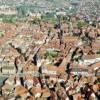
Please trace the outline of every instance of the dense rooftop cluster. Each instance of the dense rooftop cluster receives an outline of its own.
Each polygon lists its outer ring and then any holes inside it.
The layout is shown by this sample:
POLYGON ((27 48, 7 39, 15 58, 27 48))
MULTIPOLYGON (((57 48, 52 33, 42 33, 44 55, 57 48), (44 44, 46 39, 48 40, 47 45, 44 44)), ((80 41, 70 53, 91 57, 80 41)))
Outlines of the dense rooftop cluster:
POLYGON ((24 6, 28 6, 30 8, 33 6, 32 10, 33 8, 36 12, 37 11, 39 10, 40 12, 45 11, 49 11, 47 10, 53 11, 57 9, 65 9, 66 7, 66 10, 71 10, 71 8, 73 8, 80 12, 81 12, 86 15, 86 14, 89 15, 94 14, 98 15, 100 12, 99 13, 100 9, 99 5, 100 1, 98 0, 61 0, 63 1, 59 0, 41 0, 43 1, 37 0, 32 1, 34 0, 16 0, 18 1, 14 0, 0 0, 0 5, 10 6, 13 7, 11 6, 15 7, 24 6))
POLYGON ((88 22, 80 15, 76 15, 74 16, 70 16, 68 19, 60 18, 58 23, 54 23, 51 21, 42 21, 41 19, 39 23, 21 22, 16 22, 15 24, 5 23, 0 23, 0 31, 5 33, 1 34, 0 41, 0 78, 4 78, 0 85, 0 100, 99 100, 100 96, 99 89, 100 91, 100 25, 99 20, 96 22, 88 22))
POLYGON ((96 16, 94 17, 100 16, 100 5, 99 7, 100 1, 98 0, 82 0, 80 3, 79 8, 78 12, 79 10, 79 12, 84 14, 88 17, 93 17, 96 16))

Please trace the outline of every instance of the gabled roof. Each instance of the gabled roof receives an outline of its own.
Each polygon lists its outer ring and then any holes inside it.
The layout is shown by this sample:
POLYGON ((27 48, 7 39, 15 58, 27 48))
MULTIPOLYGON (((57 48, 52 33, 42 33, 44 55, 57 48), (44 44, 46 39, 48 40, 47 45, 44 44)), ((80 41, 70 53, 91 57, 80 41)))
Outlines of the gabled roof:
POLYGON ((92 65, 92 66, 99 67, 100 65, 100 61, 97 62, 92 65))
POLYGON ((100 61, 98 62, 97 62, 91 65, 91 68, 94 70, 100 69, 100 61))
POLYGON ((50 71, 57 71, 57 67, 52 65, 46 65, 47 70, 50 71))
POLYGON ((51 95, 49 89, 47 88, 43 89, 42 90, 42 94, 43 92, 42 97, 46 98, 44 97, 49 97, 51 95))
POLYGON ((33 95, 37 93, 42 93, 42 92, 41 88, 37 87, 35 87, 33 86, 30 91, 33 95))
POLYGON ((60 65, 57 69, 57 72, 60 73, 64 73, 66 69, 65 67, 61 66, 60 65))
POLYGON ((28 93, 28 90, 24 87, 20 85, 16 87, 15 88, 15 93, 16 95, 20 95, 20 96, 24 94, 28 93))

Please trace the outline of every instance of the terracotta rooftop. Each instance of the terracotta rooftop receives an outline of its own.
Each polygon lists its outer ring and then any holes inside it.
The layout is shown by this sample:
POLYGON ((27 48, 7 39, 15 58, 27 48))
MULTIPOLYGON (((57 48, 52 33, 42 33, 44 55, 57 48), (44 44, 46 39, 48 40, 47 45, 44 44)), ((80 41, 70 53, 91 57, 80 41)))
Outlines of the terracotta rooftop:
POLYGON ((16 87, 15 88, 15 95, 20 95, 20 96, 24 94, 28 93, 28 90, 24 87, 20 85, 16 87))
POLYGON ((48 65, 44 66, 46 67, 48 71, 57 71, 57 67, 52 65, 48 65))
POLYGON ((37 93, 42 93, 42 92, 41 88, 37 87, 35 87, 33 86, 31 90, 30 90, 33 95, 37 93))

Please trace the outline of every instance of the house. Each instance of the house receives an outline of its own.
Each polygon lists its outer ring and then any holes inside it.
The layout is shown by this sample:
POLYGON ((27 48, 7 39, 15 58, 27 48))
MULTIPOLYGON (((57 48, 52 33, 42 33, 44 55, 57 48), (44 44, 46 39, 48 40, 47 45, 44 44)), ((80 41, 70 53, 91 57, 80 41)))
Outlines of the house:
POLYGON ((85 65, 89 65, 94 64, 100 61, 100 58, 99 57, 97 58, 92 55, 91 56, 89 55, 87 56, 85 56, 84 59, 84 63, 85 65))
POLYGON ((81 96, 81 93, 75 93, 73 96, 74 100, 83 100, 81 96))
POLYGON ((16 72, 16 68, 15 70, 14 66, 3 66, 2 69, 2 73, 5 74, 12 75, 10 74, 15 74, 16 72))
POLYGON ((66 16, 66 12, 62 11, 58 11, 60 12, 56 12, 56 16, 60 16, 58 15, 62 16, 66 16))
POLYGON ((13 90, 14 86, 12 85, 10 85, 6 83, 2 86, 2 92, 5 96, 6 95, 10 94, 13 90))
POLYGON ((88 70, 87 68, 76 68, 78 67, 74 68, 76 67, 72 68, 71 73, 76 75, 80 75, 80 74, 84 76, 88 76, 89 75, 88 70))
POLYGON ((52 65, 50 65, 46 64, 48 65, 43 65, 42 70, 42 74, 49 76, 49 79, 55 81, 57 81, 57 67, 52 65))
POLYGON ((49 89, 48 88, 44 88, 43 90, 42 88, 42 96, 40 97, 45 98, 51 97, 50 96, 51 94, 49 89))
POLYGON ((16 15, 17 14, 17 10, 14 8, 12 8, 8 6, 0 6, 0 14, 9 15, 16 15))
POLYGON ((23 72, 27 74, 30 74, 34 76, 38 76, 39 72, 38 74, 38 70, 39 68, 30 61, 28 62, 27 62, 23 68, 23 72))
POLYGON ((29 95, 30 97, 30 95, 27 89, 21 85, 19 85, 15 87, 15 96, 21 96, 22 100, 25 100, 29 95))
POLYGON ((57 81, 58 83, 65 82, 67 80, 68 76, 64 70, 63 73, 59 73, 58 76, 57 81))
POLYGON ((9 77, 5 82, 5 84, 8 84, 13 86, 14 84, 14 77, 12 76, 13 77, 9 77))
POLYGON ((41 19, 41 14, 39 13, 34 13, 30 12, 29 14, 30 18, 28 19, 33 20, 33 18, 36 18, 41 19))
POLYGON ((90 65, 90 68, 93 74, 94 73, 98 78, 100 75, 100 61, 99 61, 97 62, 96 62, 90 65))
POLYGON ((34 85, 34 86, 39 87, 41 87, 41 85, 38 77, 33 77, 34 85))
POLYGON ((42 91, 40 87, 35 87, 33 86, 30 91, 32 94, 33 96, 34 94, 35 99, 40 97, 42 95, 42 91))
POLYGON ((16 59, 14 58, 20 55, 19 54, 14 48, 10 48, 9 50, 9 54, 8 52, 7 56, 10 56, 11 59, 16 59), (11 57, 12 57, 13 58, 11 58, 11 57))
POLYGON ((91 68, 93 68, 93 70, 96 70, 100 68, 100 61, 96 62, 91 65, 91 68))
POLYGON ((28 75, 29 76, 25 76, 24 81, 24 86, 27 86, 28 89, 32 88, 34 83, 33 77, 28 75))
POLYGON ((66 68, 65 66, 60 66, 58 67, 57 68, 57 74, 60 74, 65 72, 66 68))
POLYGON ((52 65, 44 65, 42 68, 42 72, 43 74, 52 75, 57 75, 57 67, 52 65))

